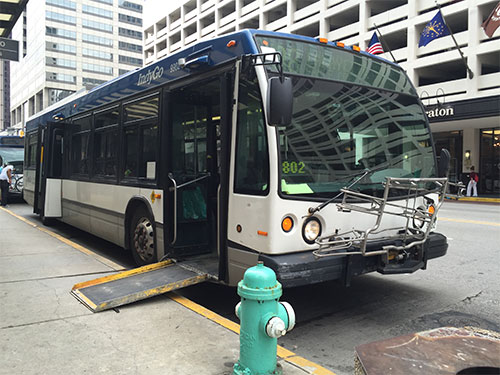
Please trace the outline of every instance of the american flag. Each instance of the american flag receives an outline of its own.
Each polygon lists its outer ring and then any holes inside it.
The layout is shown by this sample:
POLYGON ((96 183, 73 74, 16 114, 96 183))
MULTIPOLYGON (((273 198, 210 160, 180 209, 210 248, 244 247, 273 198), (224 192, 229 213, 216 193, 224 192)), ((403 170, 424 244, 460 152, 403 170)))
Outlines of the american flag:
POLYGON ((367 49, 366 51, 371 54, 375 54, 373 55, 384 53, 381 43, 378 38, 375 32, 374 32, 367 49))

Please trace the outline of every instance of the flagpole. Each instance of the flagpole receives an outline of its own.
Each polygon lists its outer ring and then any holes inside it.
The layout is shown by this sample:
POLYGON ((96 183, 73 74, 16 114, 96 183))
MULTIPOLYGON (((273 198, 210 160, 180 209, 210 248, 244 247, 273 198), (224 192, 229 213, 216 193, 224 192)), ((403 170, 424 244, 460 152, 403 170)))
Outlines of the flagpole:
POLYGON ((468 75, 470 79, 473 79, 474 75, 472 71, 469 67, 465 58, 465 57, 458 44, 451 29, 447 23, 443 14, 441 10, 441 7, 437 1, 438 0, 434 0, 438 8, 441 13, 445 26, 447 27, 454 42, 459 52, 463 62, 467 69, 468 75))
POLYGON ((395 58, 392 53, 392 52, 387 43, 384 43, 382 35, 379 30, 376 24, 374 22, 374 26, 379 35, 380 40, 383 46, 385 44, 387 48, 387 49, 391 56, 394 62, 394 63, 398 63, 397 62, 395 58))

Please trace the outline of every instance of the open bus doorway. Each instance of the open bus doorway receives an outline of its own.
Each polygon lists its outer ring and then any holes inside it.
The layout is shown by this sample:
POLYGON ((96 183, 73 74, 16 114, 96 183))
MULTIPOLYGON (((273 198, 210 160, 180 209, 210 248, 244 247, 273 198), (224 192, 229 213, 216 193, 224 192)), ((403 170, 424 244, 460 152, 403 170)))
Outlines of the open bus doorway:
POLYGON ((169 228, 171 228, 170 243, 172 248, 170 254, 177 257, 206 253, 217 253, 217 233, 221 156, 221 80, 217 78, 174 90, 170 93, 171 103, 171 111, 172 133, 169 139, 169 178, 172 186, 170 199, 172 203, 169 228))

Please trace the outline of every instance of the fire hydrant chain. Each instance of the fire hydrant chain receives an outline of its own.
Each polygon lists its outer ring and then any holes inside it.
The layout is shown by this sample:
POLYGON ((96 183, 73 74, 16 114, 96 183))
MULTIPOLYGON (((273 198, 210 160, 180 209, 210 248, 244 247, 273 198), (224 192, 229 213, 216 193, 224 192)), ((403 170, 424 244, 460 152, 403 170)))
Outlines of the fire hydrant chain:
POLYGON ((291 305, 286 302, 279 302, 282 292, 282 286, 277 280, 273 270, 265 266, 261 261, 256 266, 249 268, 245 273, 243 278, 238 285, 238 294, 242 300, 236 305, 235 312, 240 320, 240 357, 233 370, 233 375, 278 375, 282 373, 282 369, 277 363, 277 339, 293 329, 295 322, 295 314, 291 305))

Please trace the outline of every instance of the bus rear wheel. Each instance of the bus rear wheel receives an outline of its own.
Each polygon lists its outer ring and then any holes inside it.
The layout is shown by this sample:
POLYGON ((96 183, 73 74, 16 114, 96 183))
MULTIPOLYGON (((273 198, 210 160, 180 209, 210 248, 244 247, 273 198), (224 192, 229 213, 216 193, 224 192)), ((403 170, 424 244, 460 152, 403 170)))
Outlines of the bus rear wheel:
POLYGON ((130 245, 135 262, 140 266, 150 264, 156 262, 155 234, 152 220, 145 209, 137 209, 132 217, 130 233, 130 245))

